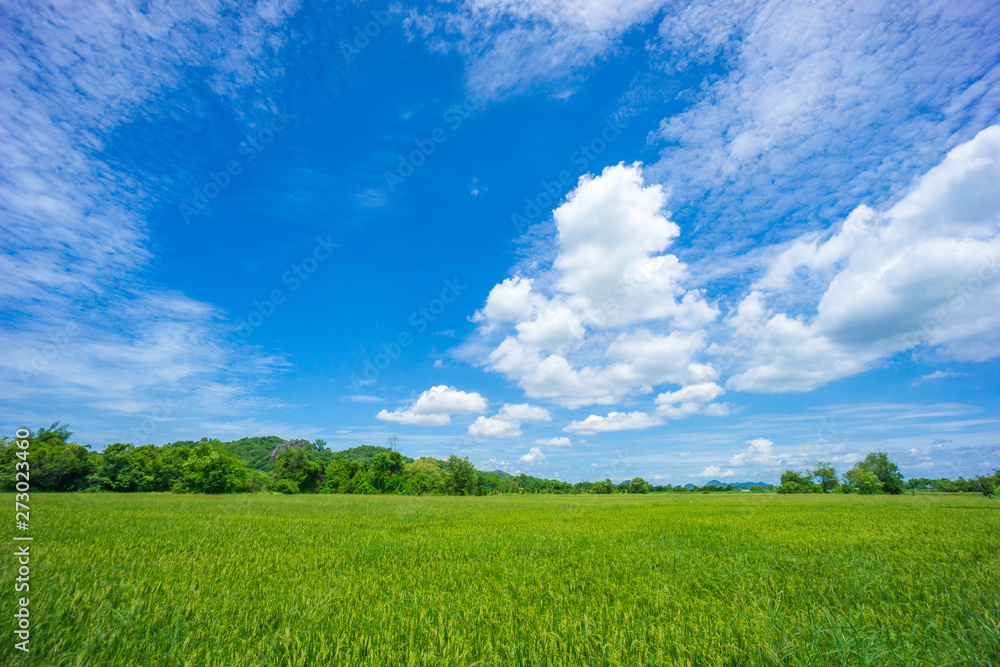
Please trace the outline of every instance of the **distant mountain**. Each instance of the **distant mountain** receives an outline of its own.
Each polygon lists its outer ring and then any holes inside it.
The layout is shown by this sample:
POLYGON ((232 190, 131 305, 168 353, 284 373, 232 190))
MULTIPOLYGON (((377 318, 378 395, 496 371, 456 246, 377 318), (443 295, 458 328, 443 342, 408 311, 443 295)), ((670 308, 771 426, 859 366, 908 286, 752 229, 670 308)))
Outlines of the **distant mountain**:
POLYGON ((496 474, 501 478, 510 477, 514 476, 504 471, 500 470, 495 470, 493 471, 483 471, 485 475, 496 474))
MULTIPOLYGON (((720 487, 724 487, 728 485, 738 488, 764 487, 769 486, 769 484, 762 482, 724 482, 713 479, 700 486, 708 486, 712 485, 720 487)), ((684 488, 690 489, 695 488, 696 485, 689 483, 684 485, 684 488)))

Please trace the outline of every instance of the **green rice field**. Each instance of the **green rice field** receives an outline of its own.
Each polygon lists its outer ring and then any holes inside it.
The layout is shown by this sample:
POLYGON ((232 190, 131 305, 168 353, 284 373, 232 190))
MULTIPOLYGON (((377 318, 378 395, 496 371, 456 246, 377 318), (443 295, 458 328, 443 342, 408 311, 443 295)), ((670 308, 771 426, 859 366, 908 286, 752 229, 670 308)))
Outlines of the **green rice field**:
MULTIPOLYGON (((31 653, 13 651, 14 636, 7 631, 0 664, 92 667, 385 665, 389 666, 738 665, 1000 665, 1000 502, 973 495, 882 496, 727 494, 708 495, 423 497, 249 494, 217 497, 151 494, 32 494, 31 653)), ((0 558, 10 627, 16 558, 0 558)))

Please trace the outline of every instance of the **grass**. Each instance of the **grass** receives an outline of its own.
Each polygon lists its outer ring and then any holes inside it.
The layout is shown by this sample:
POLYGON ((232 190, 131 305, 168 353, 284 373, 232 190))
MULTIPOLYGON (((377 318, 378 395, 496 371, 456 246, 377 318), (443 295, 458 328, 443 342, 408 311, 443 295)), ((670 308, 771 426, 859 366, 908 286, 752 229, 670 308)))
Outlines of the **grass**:
MULTIPOLYGON (((476 665, 1000 665, 1000 503, 971 495, 931 495, 895 497, 736 495, 513 497, 459 498, 246 495, 219 497, 160 495, 32 494, 32 652, 0 663, 21 665, 123 667, 151 666, 476 665)), ((15 558, 0 558, 0 582, 13 582, 15 558)), ((1 656, 14 655, 10 634, 1 656)))

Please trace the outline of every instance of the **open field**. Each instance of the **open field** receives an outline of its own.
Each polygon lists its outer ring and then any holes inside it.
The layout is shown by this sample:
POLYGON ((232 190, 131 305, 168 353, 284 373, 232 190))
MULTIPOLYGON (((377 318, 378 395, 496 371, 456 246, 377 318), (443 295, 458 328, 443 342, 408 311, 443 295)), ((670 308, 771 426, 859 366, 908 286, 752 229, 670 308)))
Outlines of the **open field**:
MULTIPOLYGON (((1000 664, 1000 503, 976 495, 929 495, 895 497, 736 495, 653 496, 407 497, 241 495, 217 497, 173 495, 32 494, 32 653, 12 658, 11 634, 2 650, 2 664, 97 666, 438 665, 981 665, 1000 664)), ((0 559, 6 609, 12 609, 14 557, 0 559)))

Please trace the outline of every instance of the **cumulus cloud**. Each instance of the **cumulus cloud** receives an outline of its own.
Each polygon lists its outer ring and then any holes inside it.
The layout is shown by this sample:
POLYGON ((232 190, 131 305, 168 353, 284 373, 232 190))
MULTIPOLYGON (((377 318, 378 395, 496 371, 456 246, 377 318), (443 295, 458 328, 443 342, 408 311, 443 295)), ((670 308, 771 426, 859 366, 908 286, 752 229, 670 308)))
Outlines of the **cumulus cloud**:
POLYGON ((757 438, 745 442, 747 446, 745 450, 734 455, 730 458, 728 464, 734 467, 741 467, 751 464, 760 464, 766 466, 780 465, 783 459, 779 456, 776 456, 773 452, 773 442, 767 439, 761 438, 757 438))
POLYGON ((442 426, 450 423, 452 414, 469 414, 485 411, 488 402, 478 393, 461 391, 447 385, 439 385, 426 390, 410 405, 389 412, 384 409, 375 416, 378 420, 421 426, 442 426))
POLYGON ((468 435, 476 437, 508 437, 517 436, 521 434, 518 422, 508 421, 502 420, 496 417, 488 418, 484 416, 479 416, 469 427, 467 431, 468 435))
POLYGON ((563 429, 564 431, 588 435, 597 433, 633 430, 640 430, 664 424, 663 420, 658 417, 642 412, 623 413, 619 412, 610 412, 607 416, 591 415, 583 420, 575 420, 563 429))
POLYGON ((731 477, 736 473, 731 469, 724 470, 716 466, 708 466, 697 476, 704 478, 726 478, 731 477))
POLYGON ((529 465, 533 465, 544 460, 546 457, 539 447, 531 447, 528 453, 522 455, 519 459, 519 463, 524 463, 529 465))
POLYGON ((686 288, 686 266, 667 250, 680 231, 664 212, 667 196, 661 187, 644 183, 640 164, 606 167, 599 176, 583 176, 577 187, 554 212, 558 251, 550 268, 533 277, 515 276, 495 286, 474 318, 485 337, 501 332, 505 335, 483 361, 486 366, 519 383, 529 397, 549 399, 570 408, 593 404, 610 405, 635 391, 649 394, 658 383, 688 384, 718 378, 717 370, 696 358, 706 345, 702 327, 716 319, 718 309, 706 301, 702 292, 686 288))
POLYGON ((553 418, 547 409, 527 404, 505 404, 495 416, 491 417, 479 416, 475 422, 469 426, 467 435, 477 437, 513 437, 521 434, 520 426, 522 422, 541 421, 549 421, 553 418))
POLYGON ((724 393, 723 388, 713 382, 704 382, 686 386, 679 390, 661 393, 656 397, 655 402, 658 406, 657 414, 672 419, 679 419, 697 414, 704 414, 710 416, 724 416, 729 414, 728 405, 711 402, 716 398, 724 393))
POLYGON ((541 447, 570 447, 573 445, 568 437, 552 437, 545 439, 539 439, 534 441, 534 445, 541 447))
POLYGON ((811 234, 795 240, 773 259, 769 270, 727 321, 749 351, 745 368, 726 383, 737 390, 761 392, 805 391, 866 370, 883 357, 922 346, 936 348, 943 356, 964 361, 982 361, 1000 354, 1000 187, 1000 125, 983 130, 973 140, 952 150, 941 164, 928 172, 905 197, 883 214, 861 207, 824 241, 811 234), (824 286, 811 316, 775 312, 769 304, 793 288, 788 277, 802 271, 824 286))

